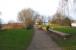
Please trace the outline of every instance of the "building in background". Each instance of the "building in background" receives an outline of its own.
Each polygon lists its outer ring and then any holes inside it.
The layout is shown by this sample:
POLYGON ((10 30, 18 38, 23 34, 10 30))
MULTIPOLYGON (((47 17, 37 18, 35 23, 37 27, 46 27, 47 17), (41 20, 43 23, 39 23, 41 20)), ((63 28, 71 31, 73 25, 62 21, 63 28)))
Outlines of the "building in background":
POLYGON ((2 24, 2 29, 19 29, 24 28, 23 24, 21 23, 9 23, 7 24, 2 24))

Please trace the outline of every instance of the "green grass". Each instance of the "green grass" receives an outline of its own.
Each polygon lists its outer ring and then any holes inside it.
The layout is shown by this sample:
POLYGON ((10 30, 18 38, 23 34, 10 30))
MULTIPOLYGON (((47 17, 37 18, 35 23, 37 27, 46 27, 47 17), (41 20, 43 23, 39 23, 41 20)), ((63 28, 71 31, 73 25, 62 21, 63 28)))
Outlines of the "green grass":
MULTIPOLYGON (((60 28, 53 28, 53 30, 54 30, 66 33, 67 34, 72 34, 72 37, 71 38, 66 40, 60 39, 54 39, 57 43, 59 46, 66 48, 71 48, 70 50, 76 50, 76 28, 64 27, 60 28)), ((66 49, 65 48, 65 50, 66 50, 66 49)), ((67 50, 68 50, 69 49, 67 49, 67 50)))
POLYGON ((76 28, 64 27, 60 27, 62 28, 54 28, 54 30, 55 30, 66 33, 74 35, 76 35, 76 28))
POLYGON ((33 34, 33 30, 29 30, 21 29, 16 29, 12 30, 0 31, 0 50, 26 50, 26 49, 30 43, 32 39, 32 34, 33 36, 32 32, 33 34))

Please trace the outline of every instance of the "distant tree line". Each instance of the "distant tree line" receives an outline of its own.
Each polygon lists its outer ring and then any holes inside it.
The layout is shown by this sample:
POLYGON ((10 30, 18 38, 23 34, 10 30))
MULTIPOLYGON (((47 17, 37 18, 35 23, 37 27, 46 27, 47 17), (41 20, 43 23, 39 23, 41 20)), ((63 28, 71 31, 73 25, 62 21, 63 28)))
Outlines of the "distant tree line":
POLYGON ((71 19, 68 17, 64 15, 62 15, 58 13, 54 15, 52 21, 49 22, 53 24, 58 24, 64 26, 71 26, 71 19))

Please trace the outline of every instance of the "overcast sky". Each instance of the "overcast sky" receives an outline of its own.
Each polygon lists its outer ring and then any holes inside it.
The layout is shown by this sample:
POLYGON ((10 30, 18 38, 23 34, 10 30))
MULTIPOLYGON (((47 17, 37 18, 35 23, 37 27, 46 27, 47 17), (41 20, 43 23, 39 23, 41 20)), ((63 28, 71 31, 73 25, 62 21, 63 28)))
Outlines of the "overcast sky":
POLYGON ((4 22, 8 22, 8 21, 12 20, 16 21, 18 12, 25 8, 31 8, 36 11, 37 11, 42 15, 49 16, 53 15, 56 11, 59 3, 59 0, 0 0, 0 10, 2 13, 0 16, 0 18, 2 18, 4 22))
MULTIPOLYGON (((2 19, 5 23, 11 20, 12 20, 16 21, 17 17, 17 16, 19 12, 20 11, 25 8, 31 8, 39 13, 39 14, 47 16, 52 16, 56 11, 59 6, 59 0, 0 0, 0 11, 2 12, 0 16, 1 19, 2 17, 2 19)), ((72 8, 74 9, 70 9, 72 10, 68 12, 70 12, 70 16, 72 16, 74 20, 75 19, 76 19, 75 15, 76 17, 74 7, 76 7, 76 6, 73 5, 76 5, 76 4, 72 4, 72 8)), ((68 0, 70 1, 72 0, 68 0)))

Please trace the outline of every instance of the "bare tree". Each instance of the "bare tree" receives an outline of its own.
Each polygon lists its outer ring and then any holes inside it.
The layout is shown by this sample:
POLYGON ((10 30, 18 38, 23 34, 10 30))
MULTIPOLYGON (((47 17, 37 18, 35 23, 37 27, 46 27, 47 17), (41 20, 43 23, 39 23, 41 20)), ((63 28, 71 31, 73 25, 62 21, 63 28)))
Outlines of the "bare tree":
POLYGON ((32 27, 34 19, 33 21, 34 17, 35 10, 34 12, 33 10, 29 8, 30 9, 24 9, 20 11, 18 15, 19 21, 21 21, 23 24, 25 28, 32 27))
POLYGON ((0 31, 2 28, 2 20, 0 18, 0 31))
MULTIPOLYGON (((2 28, 2 19, 0 17, 0 31, 2 28)), ((2 14, 0 11, 0 16, 2 14)))

